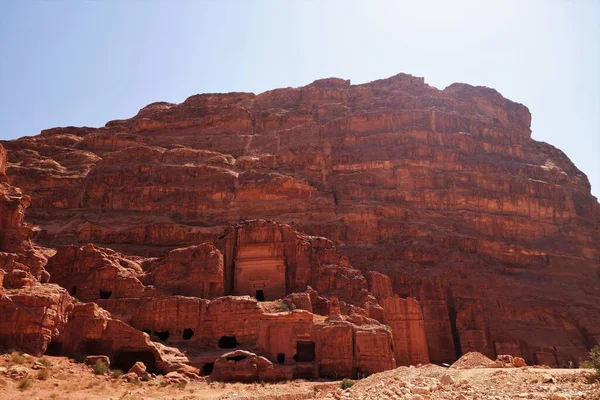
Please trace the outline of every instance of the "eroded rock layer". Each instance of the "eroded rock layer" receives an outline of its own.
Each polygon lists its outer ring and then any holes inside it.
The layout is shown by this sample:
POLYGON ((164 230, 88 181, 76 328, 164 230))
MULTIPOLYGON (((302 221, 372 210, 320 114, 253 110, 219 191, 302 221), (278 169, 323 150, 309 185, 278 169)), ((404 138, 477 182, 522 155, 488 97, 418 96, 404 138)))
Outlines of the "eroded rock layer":
MULTIPOLYGON (((499 354, 519 355, 531 363, 559 364, 583 357, 587 349, 600 341, 600 205, 590 193, 588 178, 556 147, 531 139, 530 114, 526 107, 506 99, 492 89, 456 83, 441 91, 425 84, 423 79, 402 74, 358 86, 340 79, 323 79, 301 88, 277 89, 260 94, 244 93, 194 95, 180 104, 153 103, 128 120, 111 121, 101 128, 53 128, 34 136, 2 143, 9 150, 6 171, 10 183, 32 198, 26 221, 37 229, 34 243, 53 248, 91 244, 125 253, 126 263, 113 258, 106 270, 95 272, 91 288, 117 276, 125 280, 111 289, 116 297, 164 292, 212 298, 220 294, 237 294, 231 260, 240 260, 240 271, 268 271, 258 281, 278 282, 274 293, 251 286, 255 296, 281 297, 314 284, 317 292, 364 297, 357 306, 346 300, 341 308, 367 307, 369 291, 379 299, 412 296, 420 301, 422 317, 409 302, 380 300, 369 314, 394 326, 409 326, 413 333, 407 338, 394 337, 396 357, 421 357, 410 348, 425 341, 430 360, 447 363, 472 350, 494 357, 499 354), (239 221, 253 218, 273 219, 305 234, 325 237, 361 272, 373 270, 390 276, 389 289, 381 279, 367 275, 370 282, 342 286, 352 276, 341 276, 321 258, 319 275, 332 274, 318 282, 306 274, 319 252, 296 240, 288 240, 283 227, 269 239, 258 229, 240 233, 231 228, 239 221), (210 247, 169 254, 172 249, 198 245, 213 241, 223 260, 210 247), (132 256, 159 257, 151 270, 135 271, 142 261, 132 256), (165 264, 181 270, 180 280, 161 287, 170 270, 165 264), (199 259, 203 270, 187 271, 184 264, 199 259), (203 287, 190 287, 189 279, 202 279, 203 287), (384 318, 385 308, 404 315, 384 318), (214 279, 223 267, 223 280, 214 279)), ((18 205, 26 200, 8 201, 1 216, 0 236, 22 215, 18 205)), ((330 308, 328 296, 313 296, 312 312, 330 308)), ((20 234, 0 237, 0 246, 14 247, 20 234)), ((330 328, 334 335, 349 335, 341 328, 330 328)), ((306 304, 301 296, 291 297, 293 303, 306 304)), ((79 249, 67 254, 76 263, 79 249)), ((6 189, 9 200, 21 195, 6 189)))

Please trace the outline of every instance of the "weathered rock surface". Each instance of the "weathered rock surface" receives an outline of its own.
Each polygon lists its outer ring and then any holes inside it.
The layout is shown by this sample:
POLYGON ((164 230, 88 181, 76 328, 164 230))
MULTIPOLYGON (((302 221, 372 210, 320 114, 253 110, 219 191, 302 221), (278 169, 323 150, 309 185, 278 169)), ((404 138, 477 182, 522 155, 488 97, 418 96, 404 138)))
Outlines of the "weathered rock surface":
POLYGON ((68 289, 70 294, 82 301, 94 301, 102 298, 141 297, 145 286, 138 278, 142 275, 142 267, 137 263, 127 259, 118 253, 106 248, 100 248, 89 244, 81 247, 75 246, 69 246, 58 249, 55 255, 50 258, 45 268, 50 274, 50 281, 68 289))
MULTIPOLYGON (((169 251, 212 241, 223 258, 223 294, 262 295, 269 301, 312 287, 318 294, 309 293, 314 313, 329 315, 329 297, 338 296, 343 314, 363 310, 367 317, 385 320, 380 299, 392 297, 384 277, 362 274, 372 270, 390 277, 391 294, 418 299, 421 308, 429 360, 450 363, 466 352, 478 351, 492 358, 499 354, 511 354, 533 364, 557 365, 583 357, 589 347, 600 341, 600 205, 591 194, 588 180, 561 151, 532 139, 528 108, 506 99, 492 89, 456 83, 441 91, 425 84, 423 79, 402 74, 358 86, 339 79, 323 79, 301 88, 277 89, 260 94, 242 93, 194 95, 180 104, 153 103, 128 120, 111 121, 101 128, 53 128, 38 135, 2 143, 10 151, 4 179, 4 152, 0 150, 0 250, 14 255, 3 256, 4 286, 28 286, 44 278, 45 255, 25 244, 36 226, 35 244, 49 247, 84 246, 88 243, 124 253, 123 259, 136 263, 134 256, 165 257, 144 263, 140 274, 110 257, 107 267, 96 267, 90 288, 114 280, 110 301, 142 292, 151 297, 173 294, 213 297, 222 289, 210 275, 219 270, 215 249, 169 251), (238 221, 257 218, 287 223, 291 229, 263 227, 259 222, 240 232, 238 221), (253 276, 265 289, 236 284, 235 264, 243 283, 253 276), (203 287, 192 288, 184 277, 203 279, 203 287), (29 195, 32 203, 22 223, 29 195), (189 268, 194 259, 205 265, 189 268)), ((411 338, 422 350, 422 333, 411 338)), ((420 319, 405 318, 413 326, 420 326, 420 319)), ((69 278, 55 270, 56 281, 69 278)))
POLYGON ((248 382, 253 382, 273 379, 273 364, 265 358, 244 350, 237 350, 232 352, 226 353, 219 357, 214 364, 214 369, 210 376, 211 380, 248 382))
POLYGON ((148 272, 144 282, 155 287, 176 295, 190 296, 204 298, 212 298, 224 295, 223 280, 223 256, 212 244, 207 243, 199 245, 173 250, 164 257, 151 263, 147 268, 148 272))
POLYGON ((72 299, 64 289, 52 284, 38 284, 32 287, 0 291, 0 346, 6 349, 18 348, 35 355, 42 355, 50 342, 59 335, 66 325, 68 315, 73 309, 72 299))
POLYGON ((50 343, 47 350, 47 354, 76 356, 97 355, 107 355, 111 360, 111 367, 127 371, 138 362, 143 362, 149 372, 159 372, 166 373, 184 367, 189 360, 186 356, 177 350, 149 340, 147 335, 121 321, 111 318, 110 314, 93 303, 75 304, 68 322, 59 336, 50 343))

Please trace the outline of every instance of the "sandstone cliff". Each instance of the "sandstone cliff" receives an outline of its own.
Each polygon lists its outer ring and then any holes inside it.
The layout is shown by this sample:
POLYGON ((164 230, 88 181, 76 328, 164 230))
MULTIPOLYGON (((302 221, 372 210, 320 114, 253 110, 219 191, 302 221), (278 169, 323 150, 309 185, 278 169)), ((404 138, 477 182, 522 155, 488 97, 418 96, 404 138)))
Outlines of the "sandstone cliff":
MULTIPOLYGON (((2 143, 8 150, 7 180, 32 199, 26 221, 37 229, 34 243, 53 248, 91 243, 132 256, 165 257, 164 264, 188 255, 167 255, 171 249, 227 240, 219 235, 241 220, 263 218, 285 223, 305 234, 325 237, 361 272, 375 270, 390 276, 390 290, 376 283, 369 291, 383 299, 391 294, 420 300, 423 322, 409 304, 390 299, 382 307, 407 313, 389 323, 393 329, 403 321, 424 330, 430 360, 449 363, 468 351, 479 351, 491 357, 508 353, 534 362, 556 364, 580 358, 591 345, 600 342, 600 205, 591 194, 588 180, 561 151, 548 144, 531 139, 530 114, 526 107, 506 99, 493 89, 456 83, 441 91, 426 84, 423 79, 403 74, 357 86, 340 79, 323 79, 301 88, 276 89, 257 95, 250 93, 206 94, 192 96, 180 104, 152 103, 128 120, 111 121, 101 128, 53 128, 36 135, 2 143)), ((14 218, 21 218, 25 195, 6 189, 8 201, 3 202, 11 211, 2 213, 1 232, 18 232, 0 236, 0 245, 12 250, 27 235, 15 230, 14 218)), ((150 285, 164 275, 157 263, 153 276, 134 277, 139 283, 150 285)), ((292 254, 284 239, 269 248, 276 254, 292 254)), ((229 255, 224 251, 225 294, 230 294, 227 272, 229 255)), ((125 274, 132 269, 115 265, 114 274, 125 274)), ((404 342, 396 342, 396 357, 406 354, 398 349, 404 342)), ((244 262, 254 263, 251 248, 244 262)), ((415 334, 415 344, 424 340, 415 334)), ((335 286, 316 290, 343 289, 335 286)))

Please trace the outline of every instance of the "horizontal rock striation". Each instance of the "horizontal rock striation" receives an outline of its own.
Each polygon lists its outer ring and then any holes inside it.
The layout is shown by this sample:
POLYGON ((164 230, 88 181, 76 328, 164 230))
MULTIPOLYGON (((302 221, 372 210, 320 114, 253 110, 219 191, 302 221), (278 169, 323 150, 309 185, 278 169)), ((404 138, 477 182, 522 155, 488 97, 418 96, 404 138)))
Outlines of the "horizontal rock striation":
MULTIPOLYGON (((442 91, 425 84, 422 78, 401 74, 358 86, 342 79, 322 79, 304 87, 277 89, 257 95, 250 93, 206 94, 191 96, 180 104, 152 103, 130 119, 111 121, 101 128, 53 128, 36 135, 2 143, 8 150, 7 179, 31 199, 26 222, 36 227, 35 244, 54 248, 91 243, 123 253, 135 263, 135 256, 158 257, 153 273, 146 270, 135 279, 150 290, 206 297, 232 293, 231 259, 238 257, 243 265, 276 271, 282 264, 298 266, 270 277, 283 283, 275 298, 305 290, 308 284, 319 292, 341 297, 342 308, 371 307, 370 316, 384 320, 385 300, 374 302, 368 298, 415 297, 422 306, 422 319, 410 304, 390 299, 387 308, 407 314, 390 320, 390 326, 409 325, 410 339, 396 340, 395 356, 412 357, 411 346, 423 344, 423 329, 429 360, 450 363, 466 352, 477 351, 492 357, 508 353, 525 359, 529 364, 577 362, 593 344, 600 342, 600 205, 591 194, 588 180, 559 149, 532 139, 528 108, 506 99, 493 89, 454 83, 442 91), (246 219, 271 219, 304 233, 325 238, 368 279, 338 274, 325 261, 321 262, 318 283, 303 275, 313 256, 283 236, 268 241, 256 235, 221 234, 246 219), (178 255, 170 250, 213 242, 223 258, 224 280, 193 289, 178 281, 177 288, 159 286, 170 274, 159 263, 181 269, 181 277, 207 277, 220 268, 218 261, 200 271, 187 271, 184 264, 198 257, 205 261, 212 250, 187 251, 178 255), (366 274, 372 270, 390 277, 390 288, 380 279, 366 274)), ((312 303, 313 312, 329 308, 327 295, 312 303)), ((121 276, 132 270, 116 263, 110 272, 121 276)), ((12 218, 1 214, 2 221, 19 218, 23 211, 11 211, 12 218)), ((15 228, 14 220, 3 222, 1 232, 15 228)), ((0 244, 15 236, 0 236, 0 244)))

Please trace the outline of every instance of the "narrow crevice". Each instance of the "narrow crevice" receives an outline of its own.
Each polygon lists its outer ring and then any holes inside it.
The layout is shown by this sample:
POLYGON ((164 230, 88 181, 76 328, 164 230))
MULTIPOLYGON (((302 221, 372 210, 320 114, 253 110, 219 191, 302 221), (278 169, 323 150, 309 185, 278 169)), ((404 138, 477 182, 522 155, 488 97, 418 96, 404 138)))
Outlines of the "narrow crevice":
POLYGON ((332 189, 332 193, 334 202, 337 207, 339 204, 339 200, 338 195, 335 189, 332 189))
POLYGON ((455 349, 455 359, 459 359, 462 355, 462 351, 460 342, 460 338, 456 322, 457 314, 454 303, 453 297, 450 295, 447 300, 448 308, 448 312, 455 349))

